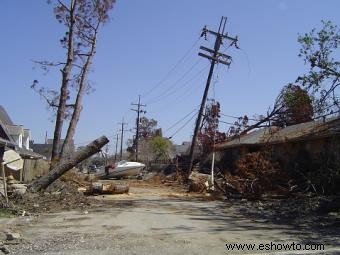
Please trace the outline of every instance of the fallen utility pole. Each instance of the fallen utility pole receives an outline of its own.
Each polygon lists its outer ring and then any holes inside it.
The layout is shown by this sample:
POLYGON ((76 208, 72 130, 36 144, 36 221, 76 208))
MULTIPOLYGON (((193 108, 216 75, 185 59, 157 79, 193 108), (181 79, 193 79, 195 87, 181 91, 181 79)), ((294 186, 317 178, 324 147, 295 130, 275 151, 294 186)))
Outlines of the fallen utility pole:
POLYGON ((206 51, 207 54, 200 52, 198 55, 206 58, 210 60, 211 64, 207 80, 206 85, 202 99, 195 127, 191 145, 190 150, 190 156, 189 154, 190 159, 189 166, 187 174, 189 175, 193 168, 194 154, 198 132, 200 127, 204 108, 208 94, 209 88, 215 65, 216 64, 221 63, 225 65, 230 66, 232 57, 223 53, 219 52, 220 47, 224 39, 231 41, 230 46, 234 45, 238 49, 237 43, 238 39, 236 36, 235 38, 228 36, 228 33, 224 33, 227 18, 222 16, 219 27, 218 32, 213 32, 215 31, 208 30, 206 26, 203 28, 201 36, 203 36, 206 38, 208 33, 213 35, 216 37, 214 47, 214 49, 210 49, 203 46, 200 47, 200 49, 206 51))
POLYGON ((138 100, 138 104, 132 103, 131 105, 137 106, 137 109, 130 109, 137 112, 136 127, 135 144, 135 161, 138 162, 138 150, 139 132, 139 127, 140 117, 140 113, 146 113, 146 111, 145 110, 141 110, 141 107, 146 107, 146 105, 145 104, 141 104, 140 100, 140 96, 139 94, 138 100))

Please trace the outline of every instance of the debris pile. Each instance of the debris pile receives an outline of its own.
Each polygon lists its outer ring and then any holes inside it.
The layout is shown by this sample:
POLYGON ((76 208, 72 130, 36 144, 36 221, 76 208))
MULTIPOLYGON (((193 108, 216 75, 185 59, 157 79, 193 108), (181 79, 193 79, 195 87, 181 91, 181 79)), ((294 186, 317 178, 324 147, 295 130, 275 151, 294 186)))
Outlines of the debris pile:
POLYGON ((22 195, 26 193, 27 189, 27 185, 19 182, 20 181, 15 180, 13 176, 11 175, 10 174, 7 178, 6 183, 7 181, 7 190, 8 194, 18 195, 22 195))
POLYGON ((78 191, 87 195, 111 194, 119 194, 128 193, 130 187, 126 184, 109 181, 99 181, 97 177, 91 174, 84 175, 78 171, 71 171, 61 177, 61 181, 70 182, 78 185, 78 191))
POLYGON ((27 185, 23 184, 16 180, 14 178, 12 175, 9 175, 5 180, 6 183, 4 184, 3 178, 1 176, 0 179, 0 192, 2 196, 6 196, 4 190, 5 192, 5 188, 4 186, 5 184, 6 186, 7 194, 23 194, 25 193, 27 189, 27 185))
MULTIPOLYGON (((39 192, 32 192, 28 189, 26 184, 20 183, 11 176, 6 178, 9 203, 5 202, 5 197, 1 195, 0 204, 1 208, 8 208, 16 214, 23 215, 21 214, 48 212, 52 211, 55 212, 63 210, 78 209, 78 208, 82 209, 87 208, 98 203, 99 202, 87 196, 91 195, 106 194, 118 194, 127 193, 130 187, 126 184, 118 183, 110 181, 98 182, 93 176, 85 175, 74 169, 55 181, 44 190, 39 192)), ((3 191, 3 185, 0 187, 3 191)))
POLYGON ((18 211, 23 212, 35 213, 48 212, 52 211, 55 212, 63 210, 67 210, 79 208, 85 208, 91 206, 93 201, 78 191, 78 185, 72 182, 67 182, 59 180, 55 180, 46 190, 38 193, 32 193, 28 190, 25 194, 20 195, 16 194, 12 194, 10 197, 10 201, 14 204, 15 207, 19 209, 18 211))
MULTIPOLYGON (((254 153, 249 153, 240 158, 236 161, 233 173, 226 171, 223 173, 220 171, 215 171, 215 177, 214 184, 218 190, 228 196, 239 197, 260 197, 266 195, 280 196, 288 194, 290 190, 289 187, 289 178, 288 174, 282 171, 278 163, 271 159, 269 153, 263 152, 252 152, 254 153)), ((198 192, 208 191, 212 184, 210 175, 200 173, 192 172, 189 178, 189 191, 198 192)))
POLYGON ((165 168, 161 170, 156 172, 157 171, 151 171, 147 172, 143 175, 142 180, 145 183, 159 185, 157 184, 169 185, 181 183, 183 183, 183 178, 180 173, 177 169, 173 169, 169 172, 167 168, 165 168))
POLYGON ((253 152, 245 155, 235 162, 236 167, 234 176, 230 175, 231 183, 235 188, 235 189, 241 193, 250 193, 259 196, 268 193, 280 194, 288 192, 288 184, 289 179, 287 174, 281 170, 279 164, 271 159, 269 154, 265 152, 253 152))
POLYGON ((200 192, 200 193, 208 189, 211 184, 211 176, 207 174, 199 173, 195 171, 194 171, 190 174, 189 179, 188 186, 189 192, 200 192))

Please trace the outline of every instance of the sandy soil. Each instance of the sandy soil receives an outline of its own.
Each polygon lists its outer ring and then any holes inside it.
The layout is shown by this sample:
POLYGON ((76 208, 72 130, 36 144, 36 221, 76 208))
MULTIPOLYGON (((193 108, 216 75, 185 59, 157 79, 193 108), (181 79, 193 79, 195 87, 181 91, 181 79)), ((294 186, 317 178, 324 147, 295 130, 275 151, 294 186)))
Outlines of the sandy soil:
POLYGON ((133 185, 129 194, 104 196, 97 196, 98 206, 55 213, 46 213, 39 216, 20 217, 1 222, 1 229, 11 229, 21 234, 22 242, 6 246, 12 254, 73 254, 176 254, 340 254, 340 217, 337 213, 323 216, 293 217, 275 208, 271 210, 264 210, 263 202, 252 203, 245 201, 210 201, 201 197, 190 196, 182 190, 159 186, 155 187, 148 185, 133 185), (326 251, 321 252, 293 251, 273 251, 228 251, 225 245, 234 243, 270 244, 293 244, 325 244, 326 251))

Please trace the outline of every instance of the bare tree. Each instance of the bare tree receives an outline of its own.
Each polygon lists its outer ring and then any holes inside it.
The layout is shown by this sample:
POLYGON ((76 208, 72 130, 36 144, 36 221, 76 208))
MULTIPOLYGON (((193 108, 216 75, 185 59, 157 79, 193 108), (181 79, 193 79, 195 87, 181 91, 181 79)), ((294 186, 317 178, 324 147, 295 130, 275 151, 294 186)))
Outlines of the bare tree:
POLYGON ((97 38, 100 26, 104 24, 108 21, 109 17, 108 13, 113 6, 115 0, 74 0, 68 1, 54 0, 47 1, 54 6, 54 10, 55 16, 59 23, 63 24, 66 28, 65 36, 60 41, 62 46, 66 51, 66 62, 35 61, 44 69, 62 66, 61 72, 62 76, 60 90, 56 91, 44 88, 37 88, 38 81, 35 80, 32 86, 46 101, 48 105, 56 110, 56 114, 51 164, 51 169, 66 155, 67 149, 72 141, 82 108, 82 99, 85 93, 91 90, 87 77, 91 67, 92 61, 96 51, 97 38), (70 117, 70 121, 66 137, 61 149, 60 141, 65 118, 70 117), (72 101, 70 88, 75 89, 75 96, 74 103, 69 103, 72 101))
POLYGON ((105 1, 91 1, 92 3, 83 6, 83 15, 79 17, 79 23, 78 28, 76 32, 77 38, 83 46, 82 52, 77 52, 77 56, 78 56, 82 64, 82 66, 79 77, 77 79, 78 91, 75 102, 74 109, 69 125, 67 132, 66 137, 61 150, 61 157, 64 158, 68 150, 70 144, 74 136, 75 130, 80 117, 80 113, 82 109, 82 99, 88 87, 87 78, 86 80, 89 71, 96 48, 97 38, 98 32, 101 24, 105 23, 108 19, 108 12, 112 7, 113 1, 105 1))

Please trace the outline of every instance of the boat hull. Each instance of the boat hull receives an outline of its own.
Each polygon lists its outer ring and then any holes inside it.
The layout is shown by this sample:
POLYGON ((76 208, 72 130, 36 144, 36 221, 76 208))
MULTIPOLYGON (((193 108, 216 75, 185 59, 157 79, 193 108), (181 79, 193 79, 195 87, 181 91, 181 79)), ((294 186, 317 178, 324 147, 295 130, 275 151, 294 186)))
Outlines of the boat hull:
POLYGON ((123 162, 118 162, 116 165, 112 166, 108 166, 106 169, 106 177, 109 178, 125 178, 129 177, 136 176, 140 173, 145 166, 144 164, 138 162, 134 162, 122 161, 123 162))
POLYGON ((119 169, 114 169, 110 171, 110 169, 109 168, 109 173, 107 175, 108 178, 119 178, 135 176, 139 174, 143 168, 144 167, 133 167, 135 168, 119 169))

